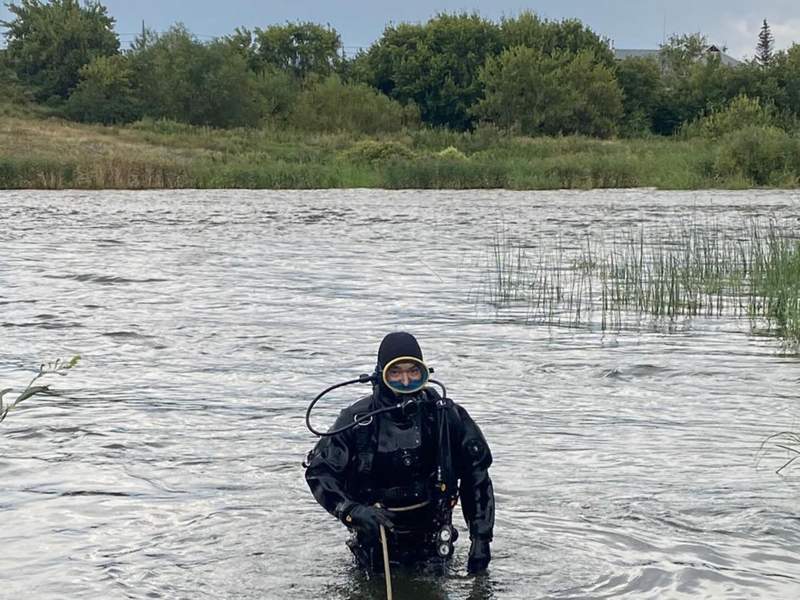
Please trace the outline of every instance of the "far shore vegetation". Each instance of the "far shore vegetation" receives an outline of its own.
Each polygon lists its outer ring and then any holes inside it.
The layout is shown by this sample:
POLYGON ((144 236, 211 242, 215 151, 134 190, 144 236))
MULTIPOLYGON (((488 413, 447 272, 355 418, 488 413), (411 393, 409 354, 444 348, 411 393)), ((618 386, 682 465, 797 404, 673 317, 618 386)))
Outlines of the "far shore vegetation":
POLYGON ((440 14, 426 23, 389 25, 372 47, 346 57, 339 34, 332 28, 308 22, 239 29, 221 38, 202 42, 179 23, 161 34, 144 29, 129 49, 122 49, 109 11, 99 2, 22 0, 8 4, 13 18, 2 23, 7 46, 0 50, 0 189, 319 188, 490 188, 529 189, 654 187, 664 189, 799 187, 800 178, 800 44, 778 52, 766 20, 754 45, 755 58, 735 64, 701 33, 674 36, 652 55, 618 58, 606 40, 577 20, 548 21, 528 11, 495 23, 476 14, 440 14))

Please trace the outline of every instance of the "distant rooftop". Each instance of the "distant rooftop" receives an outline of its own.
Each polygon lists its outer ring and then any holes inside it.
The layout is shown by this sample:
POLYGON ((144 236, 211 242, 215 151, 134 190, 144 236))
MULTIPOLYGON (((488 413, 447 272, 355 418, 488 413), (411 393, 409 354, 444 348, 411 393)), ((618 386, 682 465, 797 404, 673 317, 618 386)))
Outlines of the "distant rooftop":
MULTIPOLYGON (((614 54, 616 59, 621 60, 634 57, 659 59, 659 49, 614 49, 614 54)), ((713 45, 708 47, 707 53, 718 53, 720 57, 720 61, 724 66, 733 67, 740 65, 741 62, 727 54, 719 50, 717 46, 713 45)))

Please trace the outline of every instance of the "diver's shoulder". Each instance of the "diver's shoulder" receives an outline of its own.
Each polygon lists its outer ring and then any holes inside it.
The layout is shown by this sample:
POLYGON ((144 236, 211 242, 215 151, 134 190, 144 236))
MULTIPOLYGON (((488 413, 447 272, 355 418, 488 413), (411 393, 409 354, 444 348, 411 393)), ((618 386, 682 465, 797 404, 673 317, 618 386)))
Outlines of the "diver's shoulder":
POLYGON ((460 421, 466 419, 471 420, 468 410, 461 404, 447 397, 447 403, 448 409, 451 413, 456 415, 460 421))
MULTIPOLYGON (((444 399, 448 410, 459 415, 468 415, 467 410, 462 405, 448 397, 444 399)), ((442 400, 442 396, 437 390, 432 387, 427 387, 426 392, 429 400, 435 403, 437 403, 442 400)))
POLYGON ((372 403, 372 394, 368 394, 360 399, 353 403, 342 411, 343 414, 354 415, 358 414, 362 414, 369 411, 372 403))
POLYGON ((451 409, 462 419, 467 418, 471 418, 468 411, 463 405, 453 401, 452 400, 451 409))

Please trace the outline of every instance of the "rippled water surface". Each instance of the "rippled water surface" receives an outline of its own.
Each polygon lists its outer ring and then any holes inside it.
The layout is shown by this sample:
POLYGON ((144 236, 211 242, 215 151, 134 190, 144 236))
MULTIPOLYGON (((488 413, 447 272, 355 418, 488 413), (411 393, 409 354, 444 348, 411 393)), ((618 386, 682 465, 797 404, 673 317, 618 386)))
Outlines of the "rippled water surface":
MULTIPOLYGON (((619 332, 528 323, 511 309, 497 311, 483 301, 492 241, 499 233, 541 248, 592 233, 611 235, 642 222, 659 232, 688 217, 735 229, 745 214, 799 223, 800 197, 794 192, 674 192, 630 191, 522 193, 496 192, 353 192, 0 192, 0 387, 24 387, 42 361, 81 353, 83 361, 64 378, 50 377, 56 395, 31 399, 0 424, 0 598, 382 598, 382 581, 366 581, 352 568, 343 528, 314 502, 302 479, 301 459, 315 441, 303 426, 305 405, 321 388, 371 369, 381 336, 397 328, 413 331, 449 392, 481 425, 493 449, 497 520, 490 575, 476 579, 465 576, 466 545, 461 542, 449 577, 399 574, 394 584, 396 598, 796 598, 800 589, 800 470, 774 473, 792 455, 773 447, 759 457, 759 445, 770 433, 798 429, 800 364, 769 337, 750 335, 747 321, 702 319, 619 332)), ((361 388, 333 397, 314 416, 324 426, 361 388)))

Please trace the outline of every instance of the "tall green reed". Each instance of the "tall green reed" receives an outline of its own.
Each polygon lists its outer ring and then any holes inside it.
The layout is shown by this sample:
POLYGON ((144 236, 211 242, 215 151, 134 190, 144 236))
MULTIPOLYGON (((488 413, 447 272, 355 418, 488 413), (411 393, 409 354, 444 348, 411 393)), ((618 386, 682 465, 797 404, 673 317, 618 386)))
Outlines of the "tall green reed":
POLYGON ((695 317, 737 317, 749 319, 752 330, 761 329, 780 337, 789 350, 800 351, 800 242, 789 229, 779 227, 775 221, 751 220, 733 229, 714 222, 700 223, 688 218, 669 230, 659 227, 651 231, 643 223, 608 240, 586 233, 576 252, 574 240, 570 245, 559 239, 547 247, 530 245, 497 234, 491 248, 491 289, 488 300, 496 306, 525 306, 528 321, 564 326, 598 326, 603 330, 641 326, 641 319, 673 325, 680 319, 695 317))

